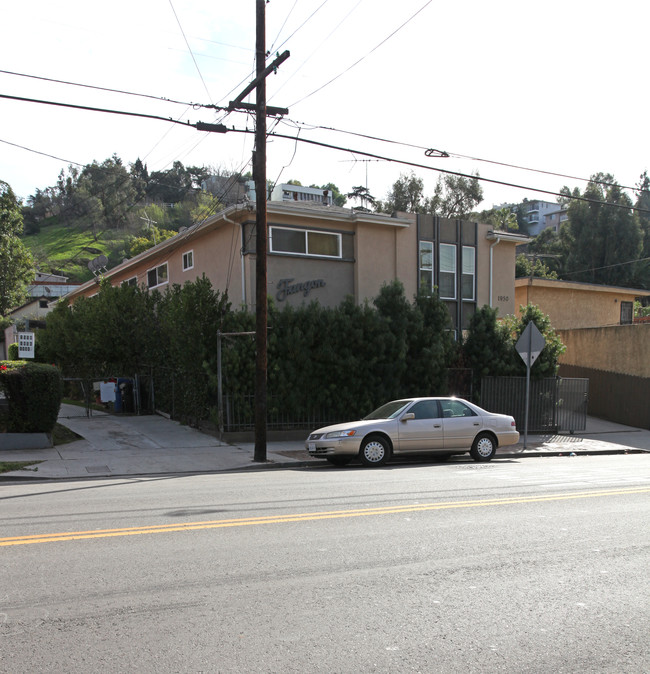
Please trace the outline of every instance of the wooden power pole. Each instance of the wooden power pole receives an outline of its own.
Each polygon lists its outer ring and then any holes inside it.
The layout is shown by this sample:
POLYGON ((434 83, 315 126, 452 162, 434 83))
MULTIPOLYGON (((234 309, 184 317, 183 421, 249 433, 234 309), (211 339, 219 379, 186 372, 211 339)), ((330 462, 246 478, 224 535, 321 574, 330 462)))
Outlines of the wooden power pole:
POLYGON ((253 166, 256 196, 256 359, 255 404, 255 438, 254 461, 265 462, 267 458, 267 331, 268 323, 267 300, 267 228, 266 163, 266 79, 264 75, 266 57, 265 34, 265 0, 256 0, 256 74, 258 79, 256 91, 256 117, 255 150, 253 157, 253 166))
MULTIPOLYGON (((235 100, 229 103, 228 110, 254 110, 256 114, 255 147, 253 154, 253 168, 256 197, 256 333, 255 418, 255 438, 254 461, 266 462, 267 427, 266 423, 267 411, 267 246, 266 141, 266 114, 279 115, 288 114, 288 109, 266 106, 266 77, 290 56, 289 50, 278 56, 269 66, 265 66, 266 57, 265 34, 265 0, 256 0, 256 78, 248 84, 235 100), (243 101, 256 88, 256 102, 255 107, 243 101)), ((196 130, 224 133, 228 131, 224 125, 197 123, 196 130)))

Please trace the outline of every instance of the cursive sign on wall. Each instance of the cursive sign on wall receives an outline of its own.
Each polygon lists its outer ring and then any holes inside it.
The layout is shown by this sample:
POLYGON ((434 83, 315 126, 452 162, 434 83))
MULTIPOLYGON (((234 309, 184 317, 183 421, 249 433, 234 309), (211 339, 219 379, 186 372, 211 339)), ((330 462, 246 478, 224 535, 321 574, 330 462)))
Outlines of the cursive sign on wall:
POLYGON ((293 278, 286 279, 280 279, 277 285, 277 289, 276 298, 278 302, 285 301, 290 294, 302 293, 304 297, 307 297, 312 290, 317 288, 326 287, 326 282, 322 279, 318 279, 295 283, 293 278))

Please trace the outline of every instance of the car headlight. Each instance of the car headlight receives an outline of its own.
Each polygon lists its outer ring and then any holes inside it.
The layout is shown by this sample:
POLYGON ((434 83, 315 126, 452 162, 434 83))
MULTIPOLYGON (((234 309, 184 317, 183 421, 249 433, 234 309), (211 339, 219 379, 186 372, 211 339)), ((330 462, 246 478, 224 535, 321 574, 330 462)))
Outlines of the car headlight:
POLYGON ((329 438, 350 437, 356 435, 356 430, 339 430, 325 434, 325 438, 331 439, 329 438))

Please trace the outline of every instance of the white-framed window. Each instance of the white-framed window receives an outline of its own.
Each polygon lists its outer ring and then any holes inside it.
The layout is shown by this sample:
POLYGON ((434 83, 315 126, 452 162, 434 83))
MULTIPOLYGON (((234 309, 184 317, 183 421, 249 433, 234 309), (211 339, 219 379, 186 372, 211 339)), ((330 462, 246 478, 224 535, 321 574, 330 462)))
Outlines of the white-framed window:
POLYGON ((182 257, 182 265, 183 271, 191 270, 194 266, 193 259, 193 251, 191 250, 184 253, 182 257))
POLYGON ((163 264, 151 269, 147 273, 147 280, 148 288, 154 288, 168 282, 168 272, 167 263, 163 264))
POLYGON ((431 291, 433 288, 433 242, 427 241, 419 241, 419 289, 425 291, 431 291))
POLYGON ((443 299, 456 299, 456 271, 457 267, 456 258, 456 244, 448 244, 440 243, 439 295, 443 299))
POLYGON ((334 258, 342 258, 341 235, 337 233, 278 227, 270 227, 270 252, 298 255, 305 255, 334 258))
POLYGON ((132 277, 128 279, 123 281, 122 281, 121 285, 124 286, 136 286, 137 284, 137 277, 132 277))
POLYGON ((476 265, 475 252, 475 248, 468 246, 462 246, 462 274, 461 283, 463 300, 475 300, 475 269, 476 265))

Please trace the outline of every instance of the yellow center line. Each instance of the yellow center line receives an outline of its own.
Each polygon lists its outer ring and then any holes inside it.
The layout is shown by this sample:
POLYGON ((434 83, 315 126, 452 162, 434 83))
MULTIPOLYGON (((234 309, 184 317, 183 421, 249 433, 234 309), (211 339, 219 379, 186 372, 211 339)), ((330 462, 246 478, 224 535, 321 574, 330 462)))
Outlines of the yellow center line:
POLYGON ((138 527, 41 534, 13 537, 0 538, 0 546, 8 546, 109 537, 175 532, 208 529, 319 520, 407 513, 451 509, 535 503, 554 501, 650 493, 650 487, 592 491, 524 497, 506 497, 494 499, 470 500, 354 509, 228 519, 194 522, 179 524, 153 525, 138 527))

